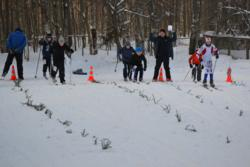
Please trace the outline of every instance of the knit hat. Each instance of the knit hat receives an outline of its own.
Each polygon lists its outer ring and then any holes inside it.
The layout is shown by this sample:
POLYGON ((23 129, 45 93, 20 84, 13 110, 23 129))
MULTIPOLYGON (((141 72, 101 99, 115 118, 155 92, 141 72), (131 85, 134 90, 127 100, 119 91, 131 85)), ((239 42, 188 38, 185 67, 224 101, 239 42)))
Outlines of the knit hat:
POLYGON ((58 42, 60 46, 63 46, 65 42, 65 40, 63 36, 61 34, 58 39, 58 42))
POLYGON ((161 28, 159 32, 163 32, 166 33, 165 29, 162 28, 162 30, 161 28))

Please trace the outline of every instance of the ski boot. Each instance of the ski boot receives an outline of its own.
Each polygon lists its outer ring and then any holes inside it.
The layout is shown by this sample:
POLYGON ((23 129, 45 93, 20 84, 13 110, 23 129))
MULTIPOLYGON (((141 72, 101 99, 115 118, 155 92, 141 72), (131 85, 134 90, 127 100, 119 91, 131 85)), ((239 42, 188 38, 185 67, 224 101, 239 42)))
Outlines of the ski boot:
POLYGON ((206 80, 203 80, 203 85, 204 87, 208 87, 207 82, 206 80))
POLYGON ((45 72, 44 71, 43 76, 47 81, 48 79, 45 72))
POLYGON ((213 89, 215 86, 215 85, 213 81, 214 80, 210 80, 210 85, 213 89))

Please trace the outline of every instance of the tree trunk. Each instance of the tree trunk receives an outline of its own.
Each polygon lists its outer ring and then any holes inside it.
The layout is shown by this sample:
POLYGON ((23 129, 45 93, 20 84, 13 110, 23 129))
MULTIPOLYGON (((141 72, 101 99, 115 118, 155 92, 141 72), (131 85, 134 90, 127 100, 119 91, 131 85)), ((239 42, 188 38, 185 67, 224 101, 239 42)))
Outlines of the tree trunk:
POLYGON ((192 19, 191 32, 190 43, 189 50, 189 54, 193 54, 197 45, 198 39, 197 41, 200 31, 200 12, 201 0, 193 0, 192 3, 192 19))

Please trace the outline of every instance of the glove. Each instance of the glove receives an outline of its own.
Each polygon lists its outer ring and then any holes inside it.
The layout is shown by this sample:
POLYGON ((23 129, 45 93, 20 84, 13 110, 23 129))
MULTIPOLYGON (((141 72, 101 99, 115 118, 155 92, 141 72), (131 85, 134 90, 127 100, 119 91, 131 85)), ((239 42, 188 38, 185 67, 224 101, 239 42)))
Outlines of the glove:
POLYGON ((190 64, 190 68, 193 68, 193 66, 194 65, 190 64))
POLYGON ((204 67, 205 66, 201 65, 201 69, 204 69, 204 67))
POLYGON ((219 57, 219 55, 216 55, 216 59, 220 58, 219 57))
POLYGON ((173 56, 172 58, 171 56, 171 60, 174 60, 173 56))
POLYGON ((15 52, 11 49, 8 50, 9 54, 13 54, 15 52))
POLYGON ((75 52, 74 51, 73 49, 70 49, 70 52, 71 54, 75 52))
POLYGON ((202 62, 204 60, 201 58, 199 58, 199 61, 202 62))
POLYGON ((121 55, 118 55, 118 60, 121 61, 122 61, 122 59, 121 55))
POLYGON ((142 70, 146 71, 146 67, 142 70))

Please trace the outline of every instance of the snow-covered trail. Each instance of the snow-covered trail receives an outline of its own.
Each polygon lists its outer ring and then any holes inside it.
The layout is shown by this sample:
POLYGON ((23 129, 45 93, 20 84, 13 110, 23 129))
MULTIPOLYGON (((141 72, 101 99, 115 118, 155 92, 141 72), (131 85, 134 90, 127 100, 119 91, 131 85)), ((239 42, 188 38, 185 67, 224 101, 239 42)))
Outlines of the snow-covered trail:
MULTIPOLYGON (((34 76, 37 57, 31 57, 31 62, 24 62, 24 75, 25 79, 22 83, 23 90, 13 89, 14 84, 8 80, 0 81, 0 93, 2 98, 0 108, 0 165, 5 167, 18 166, 28 167, 35 166, 47 167, 62 166, 89 166, 94 167, 101 166, 142 167, 165 166, 178 167, 182 166, 195 167, 233 167, 237 166, 248 167, 250 163, 250 134, 248 128, 250 124, 250 105, 248 101, 250 97, 250 80, 248 76, 250 71, 249 61, 243 60, 232 61, 228 56, 222 56, 218 61, 216 70, 215 83, 220 90, 207 91, 198 84, 194 84, 189 77, 183 82, 184 76, 188 70, 187 59, 187 47, 177 47, 175 59, 171 64, 173 83, 143 83, 139 84, 130 82, 126 83, 122 81, 122 64, 118 64, 118 71, 114 73, 114 67, 116 62, 115 55, 106 56, 106 53, 102 51, 98 56, 90 56, 82 57, 75 53, 73 58, 72 69, 83 67, 87 68, 93 64, 96 79, 100 80, 103 84, 92 84, 87 82, 87 76, 73 76, 72 80, 75 85, 63 85, 55 86, 49 81, 43 80, 40 69, 37 80, 34 76), (53 112, 51 120, 42 111, 37 111, 21 103, 26 102, 24 90, 28 90, 35 104, 42 103, 53 112), (225 84, 226 70, 229 64, 233 70, 233 78, 237 80, 237 85, 225 84), (109 138, 112 142, 112 148, 102 151, 100 142, 101 138, 109 138), (193 125, 197 132, 185 131, 186 125, 193 125), (73 123, 69 126, 65 126, 59 123, 58 119, 63 121, 68 120, 73 123), (85 138, 80 135, 84 128, 88 134, 85 138), (163 110, 165 106, 170 106, 170 114, 163 110), (181 116, 181 122, 177 122, 176 113, 181 116), (65 130, 72 130, 72 134, 68 134, 65 130), (227 136, 231 142, 226 144, 227 136), (93 144, 97 137, 97 145, 93 144)), ((155 60, 148 57, 148 69, 144 78, 146 82, 151 81, 155 60)), ((0 55, 0 64, 2 68, 6 55, 0 55)), ((66 71, 66 81, 69 81, 69 72, 66 71)), ((66 70, 69 70, 69 65, 67 61, 66 70)))

